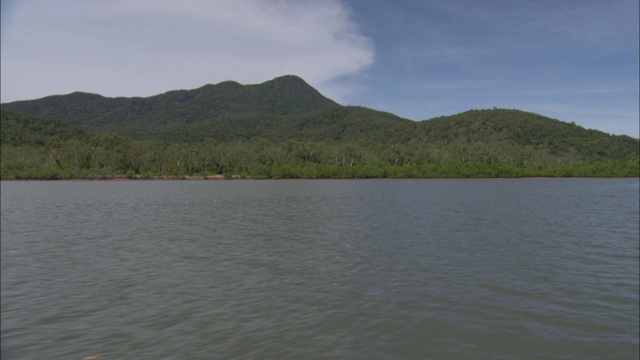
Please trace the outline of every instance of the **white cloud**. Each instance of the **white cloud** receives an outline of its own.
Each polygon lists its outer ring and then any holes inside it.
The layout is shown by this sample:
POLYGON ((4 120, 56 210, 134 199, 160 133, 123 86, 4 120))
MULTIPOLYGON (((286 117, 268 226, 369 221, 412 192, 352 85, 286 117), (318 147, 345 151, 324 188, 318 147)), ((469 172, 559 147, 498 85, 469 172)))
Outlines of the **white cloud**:
POLYGON ((66 93, 78 90, 99 93, 106 96, 146 96, 180 88, 193 88, 226 80, 233 80, 243 83, 259 83, 284 74, 297 74, 321 90, 326 89, 328 96, 344 97, 345 86, 331 95, 337 80, 357 74, 373 62, 373 45, 371 40, 361 35, 350 17, 350 10, 338 1, 230 0, 208 1, 199 0, 121 1, 86 2, 69 0, 61 2, 39 1, 26 2, 2 14, 2 102, 66 93))

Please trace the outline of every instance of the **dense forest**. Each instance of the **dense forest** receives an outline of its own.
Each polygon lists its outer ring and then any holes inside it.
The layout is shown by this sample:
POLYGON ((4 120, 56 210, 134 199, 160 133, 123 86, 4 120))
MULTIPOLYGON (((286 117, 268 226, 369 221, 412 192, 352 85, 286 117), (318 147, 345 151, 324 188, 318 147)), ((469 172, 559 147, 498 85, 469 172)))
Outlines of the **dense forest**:
POLYGON ((96 94, 77 93, 1 105, 1 174, 3 178, 44 179, 121 177, 135 178, 201 176, 268 178, 502 177, 547 176, 639 176, 639 140, 626 136, 615 136, 535 114, 509 109, 471 110, 460 114, 416 122, 363 107, 342 106, 325 98, 301 79, 293 76, 286 76, 256 85, 241 85, 230 81, 193 90, 179 90, 147 98, 106 98, 96 94))

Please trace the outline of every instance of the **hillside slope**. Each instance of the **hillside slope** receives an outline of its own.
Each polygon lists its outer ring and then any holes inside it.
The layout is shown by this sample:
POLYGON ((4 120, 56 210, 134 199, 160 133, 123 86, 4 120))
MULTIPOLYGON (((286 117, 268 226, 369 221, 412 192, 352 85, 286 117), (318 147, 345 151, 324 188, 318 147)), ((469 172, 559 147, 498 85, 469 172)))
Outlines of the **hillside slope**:
POLYGON ((145 98, 110 98, 95 94, 76 92, 66 95, 57 95, 34 100, 21 101, 3 104, 2 107, 42 118, 63 120, 90 132, 112 132, 127 136, 144 138, 162 131, 166 128, 189 126, 194 123, 224 119, 229 120, 237 118, 258 118, 264 116, 292 116, 340 106, 336 103, 325 97, 299 77, 287 75, 256 85, 243 85, 230 81, 205 86, 192 90, 176 90, 145 98))
POLYGON ((433 143, 481 144, 490 145, 502 144, 514 148, 529 148, 537 150, 543 150, 551 155, 556 155, 572 153, 583 159, 592 161, 601 160, 625 160, 638 158, 639 140, 626 136, 611 135, 597 130, 585 129, 573 123, 569 123, 532 113, 518 110, 506 109, 493 109, 491 110, 472 110, 455 115, 439 117, 419 123, 416 135, 420 142, 433 143))
POLYGON ((42 119, 27 115, 24 115, 11 110, 3 109, 0 113, 0 144, 4 145, 21 146, 43 146, 68 140, 86 140, 87 134, 77 127, 59 120, 42 119))
POLYGON ((303 118, 297 124, 277 123, 281 128, 266 129, 260 134, 240 133, 246 140, 218 141, 212 137, 196 142, 167 142, 157 138, 138 140, 106 133, 89 134, 70 124, 57 120, 40 119, 5 109, 1 111, 1 150, 0 173, 1 178, 42 179, 126 176, 130 177, 238 174, 259 178, 301 177, 305 178, 330 177, 509 177, 532 176, 639 176, 639 140, 627 137, 613 136, 533 114, 512 110, 491 110, 473 111, 419 123, 410 122, 382 113, 380 118, 368 118, 369 109, 350 107, 339 107, 325 113, 317 113, 315 117, 303 118), (357 126, 345 127, 342 119, 348 116, 361 116, 357 126), (264 141, 267 132, 275 137, 271 141, 264 141), (306 137, 325 139, 320 141, 310 140, 306 137), (319 133, 308 132, 310 127, 319 133))
MULTIPOLYGON (((61 120, 76 126, 89 133, 112 133, 138 140, 159 140, 166 144, 211 141, 218 143, 256 142, 265 141, 276 144, 291 140, 300 142, 347 143, 370 149, 393 147, 393 164, 453 161, 479 163, 546 166, 559 163, 574 163, 588 161, 637 161, 639 140, 626 136, 614 136, 533 113, 507 109, 477 110, 416 122, 387 113, 362 107, 342 106, 325 97, 299 77, 288 75, 255 85, 243 85, 229 81, 192 90, 177 90, 146 98, 107 98, 99 95, 76 92, 68 95, 52 96, 40 99, 2 104, 3 111, 10 109, 34 117, 61 120)), ((9 133, 13 128, 7 127, 9 133)))

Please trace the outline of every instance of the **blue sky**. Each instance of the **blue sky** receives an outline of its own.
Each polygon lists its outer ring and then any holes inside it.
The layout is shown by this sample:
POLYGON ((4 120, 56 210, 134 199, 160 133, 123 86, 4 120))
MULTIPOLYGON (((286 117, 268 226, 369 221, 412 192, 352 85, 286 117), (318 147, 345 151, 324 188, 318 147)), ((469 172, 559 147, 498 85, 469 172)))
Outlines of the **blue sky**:
POLYGON ((346 105, 361 105, 418 121, 484 107, 517 108, 615 134, 639 137, 639 2, 635 0, 591 0, 535 1, 501 0, 217 0, 115 0, 93 1, 3 0, 2 5, 0 101, 5 102, 83 91, 109 96, 148 96, 176 89, 190 89, 227 80, 248 84, 259 83, 284 74, 298 74, 328 97, 346 105))

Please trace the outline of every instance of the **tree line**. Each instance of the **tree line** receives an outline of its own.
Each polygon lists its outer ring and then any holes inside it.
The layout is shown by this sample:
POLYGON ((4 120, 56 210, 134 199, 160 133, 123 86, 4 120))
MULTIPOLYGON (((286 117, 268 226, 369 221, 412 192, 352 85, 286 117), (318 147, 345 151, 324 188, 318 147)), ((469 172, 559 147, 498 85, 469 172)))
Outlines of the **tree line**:
MULTIPOLYGON (((361 137, 353 136, 339 139, 309 140, 296 139, 295 131, 279 130, 280 138, 291 136, 292 140, 278 140, 255 137, 225 141, 212 137, 199 141, 179 141, 160 138, 138 139, 105 133, 91 134, 63 121, 42 119, 2 109, 0 138, 1 154, 0 172, 3 178, 43 179, 122 176, 129 177, 234 175, 257 178, 473 177, 562 176, 639 176, 639 141, 630 137, 614 136, 535 116, 524 117, 527 113, 508 111, 470 111, 451 118, 433 119, 428 132, 417 132, 401 141, 395 138, 394 127, 374 131, 365 122, 352 127, 348 131, 371 131, 387 135, 387 141, 368 141, 361 137)), ((298 128, 290 124, 286 128, 298 128)))
POLYGON ((403 144, 381 145, 369 145, 353 142, 319 142, 290 140, 274 143, 265 140, 224 143, 211 140, 194 143, 167 143, 160 140, 135 140, 111 134, 98 134, 64 139, 55 138, 39 146, 6 142, 2 142, 0 171, 3 178, 34 179, 54 179, 121 176, 139 178, 162 176, 217 175, 259 178, 325 178, 484 177, 561 176, 639 176, 637 156, 624 160, 612 160, 585 157, 573 150, 558 155, 532 145, 518 146, 506 141, 492 143, 457 141, 429 143, 413 140, 403 144))

